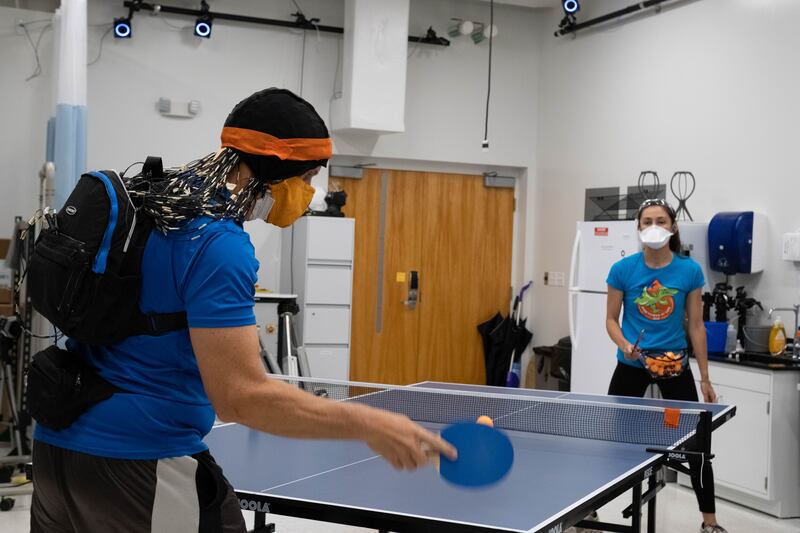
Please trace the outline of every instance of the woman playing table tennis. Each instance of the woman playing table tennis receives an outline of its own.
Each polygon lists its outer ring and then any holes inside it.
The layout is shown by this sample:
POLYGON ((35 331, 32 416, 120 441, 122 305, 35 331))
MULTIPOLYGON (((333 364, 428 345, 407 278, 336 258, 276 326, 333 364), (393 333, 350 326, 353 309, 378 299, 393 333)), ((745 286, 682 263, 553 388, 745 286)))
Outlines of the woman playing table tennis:
MULTIPOLYGON (((612 266, 607 278, 608 290, 606 326, 609 336, 618 347, 617 356, 618 362, 608 390, 609 395, 642 397, 650 384, 657 383, 665 400, 699 401, 691 369, 686 363, 673 378, 654 379, 674 364, 644 358, 641 354, 649 348, 667 350, 677 353, 687 349, 687 332, 699 367, 704 402, 715 403, 716 395, 709 379, 705 329, 702 319, 701 291, 705 282, 700 266, 690 258, 680 255, 681 246, 675 212, 665 200, 653 199, 642 203, 636 217, 640 240, 644 247, 643 252, 623 258, 612 266)), ((716 521, 713 473, 710 463, 701 469, 699 461, 689 461, 693 473, 703 472, 692 476, 692 483, 702 515, 701 533, 727 533, 716 521)))

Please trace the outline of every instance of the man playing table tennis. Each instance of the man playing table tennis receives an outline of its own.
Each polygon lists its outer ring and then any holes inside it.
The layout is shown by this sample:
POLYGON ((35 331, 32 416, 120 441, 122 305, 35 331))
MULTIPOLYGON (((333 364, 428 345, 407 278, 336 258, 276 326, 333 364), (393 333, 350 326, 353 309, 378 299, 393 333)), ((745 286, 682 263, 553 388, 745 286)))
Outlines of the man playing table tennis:
MULTIPOLYGON (((675 212, 664 200, 653 199, 642 202, 636 217, 640 239, 645 251, 624 258, 613 265, 608 275, 608 289, 606 325, 609 336, 619 348, 617 352, 618 363, 607 392, 612 395, 642 397, 650 383, 657 383, 664 399, 699 401, 690 366, 678 364, 677 376, 656 380, 646 371, 642 361, 642 346, 679 351, 687 349, 687 333, 684 328, 684 316, 688 321, 687 327, 701 375, 701 388, 705 402, 716 402, 716 395, 709 378, 705 331, 702 319, 701 293, 704 282, 702 269, 690 258, 679 255, 681 246, 675 212), (619 317, 624 303, 624 310, 621 327, 619 317)), ((692 483, 703 518, 699 533, 727 533, 716 521, 713 472, 710 463, 702 467, 699 460, 691 460, 692 483)), ((669 361, 653 365, 662 375, 665 367, 676 363, 669 361)))
POLYGON ((36 484, 31 511, 31 532, 245 532, 245 527, 236 496, 202 440, 218 417, 277 435, 301 438, 359 439, 398 469, 416 469, 428 463, 428 455, 440 453, 455 459, 455 449, 441 439, 403 416, 357 404, 324 400, 266 376, 261 362, 253 308, 258 262, 241 222, 259 218, 281 227, 288 226, 305 212, 314 192, 308 181, 331 156, 331 144, 326 126, 310 104, 287 90, 269 89, 252 94, 232 110, 222 131, 222 149, 186 165, 163 172, 171 184, 162 193, 149 192, 143 207, 159 229, 150 234, 142 262, 143 283, 139 304, 144 313, 186 312, 189 328, 157 336, 133 336, 111 346, 88 346, 69 340, 68 347, 97 369, 101 376, 124 391, 92 407, 67 428, 58 430, 37 426, 33 455, 36 484))

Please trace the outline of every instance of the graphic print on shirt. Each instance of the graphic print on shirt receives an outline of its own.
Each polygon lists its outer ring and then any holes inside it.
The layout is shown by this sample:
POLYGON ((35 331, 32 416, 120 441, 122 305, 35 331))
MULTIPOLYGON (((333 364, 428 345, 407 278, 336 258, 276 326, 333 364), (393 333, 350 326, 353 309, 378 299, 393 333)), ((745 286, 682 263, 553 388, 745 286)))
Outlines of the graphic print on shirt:
POLYGON ((674 312, 674 302, 673 295, 677 294, 678 290, 669 288, 662 285, 658 280, 654 280, 652 284, 648 287, 643 288, 641 296, 634 300, 638 307, 640 313, 645 317, 649 319, 658 321, 667 319, 674 312))

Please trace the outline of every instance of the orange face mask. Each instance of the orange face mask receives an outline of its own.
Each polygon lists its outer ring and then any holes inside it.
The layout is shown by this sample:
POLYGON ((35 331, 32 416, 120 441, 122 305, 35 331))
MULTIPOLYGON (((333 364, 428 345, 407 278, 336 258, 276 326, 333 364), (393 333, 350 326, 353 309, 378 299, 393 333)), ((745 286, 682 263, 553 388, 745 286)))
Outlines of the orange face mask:
POLYGON ((304 214, 312 200, 315 190, 314 188, 306 183, 299 177, 293 177, 270 186, 270 194, 274 202, 265 221, 269 223, 282 228, 289 226, 304 214))

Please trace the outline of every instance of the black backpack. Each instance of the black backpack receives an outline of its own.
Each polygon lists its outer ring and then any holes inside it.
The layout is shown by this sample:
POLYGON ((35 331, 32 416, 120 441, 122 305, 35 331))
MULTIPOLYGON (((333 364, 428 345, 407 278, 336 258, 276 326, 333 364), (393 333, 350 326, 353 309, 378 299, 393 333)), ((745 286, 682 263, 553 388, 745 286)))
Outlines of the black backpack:
MULTIPOLYGON (((83 174, 60 211, 50 220, 51 225, 40 232, 27 273, 29 291, 34 308, 67 336, 85 344, 96 345, 112 344, 134 335, 158 335, 188 327, 185 312, 158 314, 143 314, 139 308, 142 278, 141 263, 144 249, 154 223, 133 201, 120 176, 112 170, 83 174)), ((162 179, 161 158, 148 157, 143 170, 144 177, 154 180, 162 179)))

